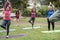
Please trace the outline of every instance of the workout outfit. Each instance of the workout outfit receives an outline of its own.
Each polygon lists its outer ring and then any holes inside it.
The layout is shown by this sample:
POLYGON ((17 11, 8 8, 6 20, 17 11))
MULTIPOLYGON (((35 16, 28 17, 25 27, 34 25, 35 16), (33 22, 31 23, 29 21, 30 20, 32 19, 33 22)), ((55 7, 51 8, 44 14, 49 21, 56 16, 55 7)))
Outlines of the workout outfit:
POLYGON ((28 21, 32 24, 32 28, 33 28, 35 20, 36 15, 36 11, 32 11, 31 15, 31 19, 28 21))
POLYGON ((54 12, 54 10, 48 10, 48 15, 47 19, 48 25, 48 30, 50 30, 50 23, 52 24, 52 28, 54 31, 54 22, 50 22, 49 19, 49 18, 54 12))
POLYGON ((16 12, 16 19, 19 19, 19 16, 20 14, 18 9, 16 12))
POLYGON ((6 30, 7 30, 7 37, 9 34, 9 29, 11 22, 11 16, 10 16, 12 11, 12 7, 10 2, 9 5, 10 9, 8 10, 6 10, 7 1, 4 5, 4 15, 2 25, 0 25, 0 26, 6 30))

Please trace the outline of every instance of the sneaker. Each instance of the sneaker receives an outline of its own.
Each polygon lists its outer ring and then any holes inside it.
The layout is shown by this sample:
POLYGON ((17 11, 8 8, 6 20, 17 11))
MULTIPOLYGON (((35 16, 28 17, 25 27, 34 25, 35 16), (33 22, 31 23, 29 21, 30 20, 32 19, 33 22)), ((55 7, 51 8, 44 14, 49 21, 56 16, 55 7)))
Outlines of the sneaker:
POLYGON ((9 36, 6 36, 6 38, 9 38, 9 36))

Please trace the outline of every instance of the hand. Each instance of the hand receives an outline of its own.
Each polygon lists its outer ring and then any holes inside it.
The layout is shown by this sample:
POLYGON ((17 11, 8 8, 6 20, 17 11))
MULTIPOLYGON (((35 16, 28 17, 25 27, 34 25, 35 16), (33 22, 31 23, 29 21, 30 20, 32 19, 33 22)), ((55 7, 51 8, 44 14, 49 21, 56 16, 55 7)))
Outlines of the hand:
POLYGON ((7 0, 8 3, 11 3, 9 2, 11 1, 7 0))

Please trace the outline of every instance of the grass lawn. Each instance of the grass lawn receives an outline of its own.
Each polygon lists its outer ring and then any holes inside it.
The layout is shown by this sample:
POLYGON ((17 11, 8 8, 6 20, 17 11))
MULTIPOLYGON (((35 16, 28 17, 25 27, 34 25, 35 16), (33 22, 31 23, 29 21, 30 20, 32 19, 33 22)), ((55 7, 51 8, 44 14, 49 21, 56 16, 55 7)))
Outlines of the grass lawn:
MULTIPOLYGON (((27 17, 25 18, 20 19, 19 26, 16 26, 16 22, 14 21, 12 21, 12 23, 10 27, 11 28, 17 29, 13 32, 10 32, 9 36, 10 35, 23 34, 27 34, 27 36, 20 37, 16 38, 10 38, 6 39, 4 38, 0 38, 0 40, 60 40, 60 32, 56 33, 43 33, 40 31, 46 31, 47 29, 47 22, 46 18, 41 18, 43 17, 39 18, 36 18, 35 23, 34 27, 35 26, 41 26, 41 28, 37 29, 25 30, 24 30, 21 28, 27 27, 31 27, 31 25, 28 21, 30 18, 27 17)), ((55 25, 55 30, 59 30, 60 28, 60 23, 58 22, 56 22, 55 25)), ((7 34, 4 32, 2 33, 0 33, 0 36, 5 36, 7 34)), ((0 30, 3 30, 1 27, 0 30)), ((51 29, 52 31, 52 26, 51 29)))

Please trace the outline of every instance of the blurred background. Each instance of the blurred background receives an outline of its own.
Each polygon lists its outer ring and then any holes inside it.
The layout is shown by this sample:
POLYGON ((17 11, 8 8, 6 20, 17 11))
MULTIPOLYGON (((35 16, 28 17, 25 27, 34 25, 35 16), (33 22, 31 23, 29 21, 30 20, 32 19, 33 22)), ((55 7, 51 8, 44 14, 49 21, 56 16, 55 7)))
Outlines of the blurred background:
MULTIPOLYGON (((55 7, 56 8, 60 7, 60 0, 10 0, 11 4, 12 2, 13 11, 11 12, 15 13, 16 9, 19 8, 22 12, 22 16, 27 17, 29 17, 31 13, 31 10, 34 5, 34 2, 36 4, 37 12, 37 17, 46 17, 47 15, 47 9, 48 11, 47 7, 49 4, 50 1, 55 7)), ((2 7, 3 10, 3 6, 6 0, 0 0, 0 12, 2 7)))

